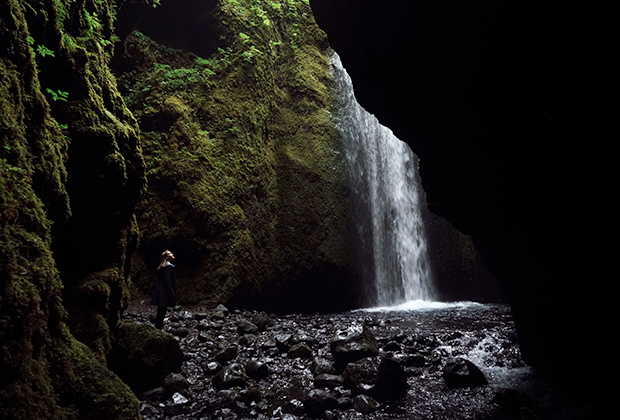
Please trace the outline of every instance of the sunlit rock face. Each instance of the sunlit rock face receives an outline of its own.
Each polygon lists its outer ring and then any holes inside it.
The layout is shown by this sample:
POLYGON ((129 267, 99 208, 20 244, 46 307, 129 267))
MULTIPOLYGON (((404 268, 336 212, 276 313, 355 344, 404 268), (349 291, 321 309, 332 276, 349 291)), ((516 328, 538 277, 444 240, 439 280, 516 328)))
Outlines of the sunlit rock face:
POLYGON ((610 112, 604 101, 613 67, 605 46, 618 37, 609 18, 591 8, 566 5, 559 10, 542 7, 534 11, 514 1, 500 5, 487 1, 468 2, 395 1, 388 7, 377 7, 376 2, 311 0, 315 16, 352 77, 359 102, 411 146, 421 159, 420 170, 430 207, 476 239, 510 297, 526 359, 536 365, 557 370, 573 355, 595 360, 590 340, 575 340, 575 325, 597 325, 600 308, 593 299, 603 287, 605 269, 600 263, 602 225, 607 218, 602 208, 587 198, 596 195, 608 178, 600 151, 610 133, 617 133, 617 128, 610 127, 610 112), (589 288, 579 286, 587 279, 589 288))

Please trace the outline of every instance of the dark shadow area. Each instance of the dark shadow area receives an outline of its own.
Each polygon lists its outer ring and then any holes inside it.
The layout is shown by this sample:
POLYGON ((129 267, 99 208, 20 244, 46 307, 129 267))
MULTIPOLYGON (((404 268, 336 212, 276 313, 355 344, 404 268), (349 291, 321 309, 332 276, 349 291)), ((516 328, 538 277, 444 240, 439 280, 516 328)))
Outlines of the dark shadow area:
POLYGON ((618 16, 618 5, 608 1, 528 4, 521 2, 396 0, 380 6, 374 1, 352 1, 311 0, 315 16, 352 77, 358 101, 403 140, 409 143, 421 160, 421 175, 430 208, 481 244, 487 261, 509 296, 526 361, 594 394, 604 367, 592 338, 602 332, 609 317, 607 306, 601 302, 608 288, 609 271, 605 263, 607 227, 612 219, 606 201, 611 188, 610 140, 619 134, 612 107, 618 87, 615 57, 620 38, 614 16, 618 16), (581 370, 565 369, 575 360, 589 361, 581 370))

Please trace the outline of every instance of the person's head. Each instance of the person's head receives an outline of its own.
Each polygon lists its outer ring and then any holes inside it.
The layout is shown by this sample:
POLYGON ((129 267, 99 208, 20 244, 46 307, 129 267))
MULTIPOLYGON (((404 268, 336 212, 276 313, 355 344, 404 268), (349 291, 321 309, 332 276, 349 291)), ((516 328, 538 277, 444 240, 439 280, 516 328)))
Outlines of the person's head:
POLYGON ((174 254, 169 250, 165 250, 161 255, 160 263, 159 268, 163 267, 166 263, 174 260, 174 254))

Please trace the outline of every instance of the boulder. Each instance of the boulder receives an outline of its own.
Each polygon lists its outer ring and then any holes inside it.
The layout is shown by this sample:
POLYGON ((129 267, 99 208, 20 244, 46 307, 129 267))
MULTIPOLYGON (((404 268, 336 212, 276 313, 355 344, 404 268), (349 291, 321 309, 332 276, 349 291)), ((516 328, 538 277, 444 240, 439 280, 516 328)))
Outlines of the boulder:
POLYGON ((325 373, 321 373, 314 378, 315 387, 320 388, 328 388, 332 389, 339 386, 343 385, 344 379, 342 376, 325 373))
POLYGON ((146 324, 136 324, 128 321, 118 322, 114 332, 112 347, 107 359, 109 368, 117 374, 123 381, 129 385, 134 392, 140 392, 155 388, 161 385, 164 378, 171 372, 181 372, 181 367, 184 359, 184 355, 178 341, 171 335, 146 324))
POLYGON ((330 348, 333 356, 336 361, 342 363, 349 363, 357 361, 363 358, 375 356, 379 353, 379 345, 376 339, 370 330, 365 326, 354 325, 347 328, 339 329, 333 336, 330 343, 330 348))
POLYGON ((251 322, 258 327, 259 331, 264 331, 272 322, 268 317, 263 315, 259 313, 256 313, 252 318, 251 322))
POLYGON ((407 375, 403 367, 394 359, 386 357, 382 357, 377 372, 376 382, 372 390, 372 396, 380 400, 388 400, 399 399, 405 397, 408 389, 407 379, 407 375))
POLYGON ((288 351, 288 358, 310 358, 312 355, 312 351, 308 345, 304 342, 293 345, 288 351))
POLYGON ((226 366, 215 375, 212 380, 213 385, 218 389, 228 389, 237 386, 245 386, 247 378, 246 373, 243 368, 241 364, 237 363, 231 363, 230 365, 226 366))
POLYGON ((333 365, 328 359, 321 357, 315 357, 312 361, 310 368, 312 373, 315 375, 318 375, 323 373, 330 374, 337 374, 336 370, 333 365))
POLYGON ((185 390, 189 387, 189 383, 186 378, 182 375, 178 373, 171 372, 165 377, 162 385, 165 390, 170 394, 180 393, 185 390))
POLYGON ((258 326, 247 320, 243 319, 238 323, 237 329, 238 333, 242 335, 249 334, 256 334, 259 330, 258 326))
POLYGON ((450 388, 472 387, 486 385, 488 382, 481 370, 478 367, 468 360, 461 358, 457 358, 447 363, 442 372, 446 385, 450 388))
POLYGON ((423 354, 417 353, 413 354, 409 354, 404 357, 401 362, 404 366, 409 367, 423 367, 431 363, 423 354))
POLYGON ((267 365, 259 361, 255 360, 249 360, 246 365, 246 374, 250 377, 254 379, 261 379, 267 377, 269 374, 269 369, 267 365))
POLYGON ((367 358, 348 364, 342 374, 344 380, 344 384, 355 393, 358 394, 362 393, 366 394, 370 393, 377 381, 378 369, 380 362, 379 358, 367 358))
POLYGON ((307 413, 311 416, 320 417, 325 411, 334 409, 338 407, 338 401, 331 393, 324 390, 316 389, 312 389, 308 394, 304 404, 307 413))
POLYGON ((219 363, 223 365, 228 362, 235 359, 238 354, 238 346, 233 344, 227 346, 215 355, 214 360, 219 363))

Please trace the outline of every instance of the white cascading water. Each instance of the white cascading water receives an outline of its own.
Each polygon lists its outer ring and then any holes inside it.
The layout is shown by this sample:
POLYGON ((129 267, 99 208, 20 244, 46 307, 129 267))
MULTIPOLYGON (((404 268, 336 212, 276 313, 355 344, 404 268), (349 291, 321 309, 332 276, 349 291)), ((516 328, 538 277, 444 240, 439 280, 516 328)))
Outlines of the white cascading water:
POLYGON ((420 192, 421 188, 417 174, 418 160, 407 144, 399 140, 390 129, 381 125, 375 116, 369 113, 356 101, 351 79, 344 68, 338 55, 334 52, 331 59, 332 76, 338 95, 335 116, 338 128, 343 138, 343 147, 347 162, 354 205, 355 225, 364 280, 366 284, 366 306, 391 306, 413 301, 429 301, 435 298, 421 211, 420 192))

